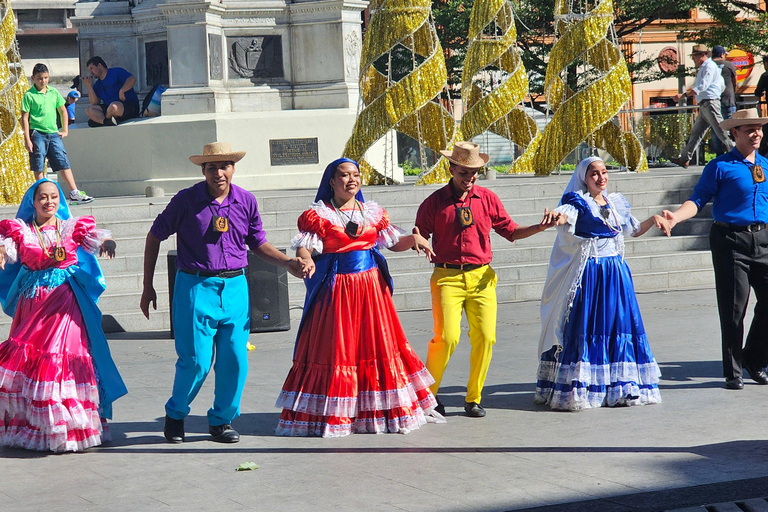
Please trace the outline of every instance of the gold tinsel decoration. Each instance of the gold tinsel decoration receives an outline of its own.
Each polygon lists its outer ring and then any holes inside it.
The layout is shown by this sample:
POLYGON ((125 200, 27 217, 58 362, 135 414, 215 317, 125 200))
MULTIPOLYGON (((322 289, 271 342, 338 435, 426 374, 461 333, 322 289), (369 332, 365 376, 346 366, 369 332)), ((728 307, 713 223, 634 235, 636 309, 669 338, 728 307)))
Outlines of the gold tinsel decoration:
POLYGON ((509 0, 476 0, 471 13, 468 37, 469 43, 464 63, 462 97, 467 109, 461 120, 461 133, 468 140, 487 131, 495 133, 524 148, 526 152, 516 160, 508 172, 515 173, 533 172, 532 160, 541 137, 541 133, 534 119, 521 108, 528 91, 528 80, 525 69, 516 48, 517 35, 512 7, 509 0), (492 70, 498 70, 504 78, 497 86, 484 88, 479 85, 478 74, 488 74, 492 70))
POLYGON ((613 23, 613 0, 598 0, 592 5, 582 4, 582 12, 573 12, 569 0, 557 0, 555 6, 555 34, 557 39, 550 53, 544 88, 550 110, 555 114, 544 132, 541 143, 532 163, 537 174, 549 174, 572 151, 582 142, 589 139, 590 146, 606 149, 614 159, 631 170, 644 171, 648 169, 646 156, 642 145, 633 133, 621 129, 616 118, 622 108, 631 98, 631 82, 626 64, 619 46, 606 38, 613 23), (580 72, 577 79, 587 84, 574 91, 565 79, 575 66, 580 72))
POLYGON ((371 0, 370 5, 372 17, 364 39, 361 58, 360 90, 363 109, 359 112, 352 134, 345 147, 344 156, 359 161, 365 184, 383 184, 388 179, 362 158, 368 149, 392 129, 407 135, 419 142, 422 171, 418 183, 446 182, 449 178, 447 160, 441 156, 432 167, 427 165, 425 147, 435 152, 451 147, 457 136, 457 128, 451 112, 441 104, 439 96, 447 87, 447 72, 443 53, 431 16, 431 0, 371 0), (392 60, 404 54, 411 55, 410 71, 397 81, 392 78, 392 60), (386 59, 386 75, 374 66, 386 59))
POLYGON ((29 156, 24 144, 24 138, 20 122, 22 97, 28 88, 16 42, 16 20, 8 0, 0 0, 0 203, 5 204, 19 204, 31 180, 29 156))

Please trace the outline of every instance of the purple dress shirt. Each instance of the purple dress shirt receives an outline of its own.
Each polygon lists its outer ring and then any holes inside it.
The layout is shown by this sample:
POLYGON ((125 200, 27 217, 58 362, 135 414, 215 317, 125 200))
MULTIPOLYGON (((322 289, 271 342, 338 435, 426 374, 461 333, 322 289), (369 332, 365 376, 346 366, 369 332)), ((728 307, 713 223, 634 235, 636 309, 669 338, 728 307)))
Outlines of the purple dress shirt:
POLYGON ((150 231, 157 239, 164 240, 177 232, 177 268, 190 271, 212 271, 235 270, 247 267, 247 248, 255 249, 267 241, 258 210, 256 198, 249 192, 233 184, 229 194, 220 205, 208 192, 207 183, 203 181, 176 194, 162 213, 156 218, 150 231), (215 231, 212 226, 212 218, 217 215, 229 218, 229 230, 223 234, 215 231))

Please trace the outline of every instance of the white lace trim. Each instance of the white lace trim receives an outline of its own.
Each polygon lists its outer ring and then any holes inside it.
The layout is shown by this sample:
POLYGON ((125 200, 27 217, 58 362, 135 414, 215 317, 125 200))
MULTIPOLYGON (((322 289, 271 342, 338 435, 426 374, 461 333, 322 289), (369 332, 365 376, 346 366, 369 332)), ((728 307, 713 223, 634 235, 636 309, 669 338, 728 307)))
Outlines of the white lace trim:
POLYGON ((0 243, 4 247, 5 251, 5 263, 15 263, 18 258, 17 246, 13 239, 9 237, 7 238, 0 236, 0 243))
POLYGON ((577 208, 572 205, 568 204, 563 204, 559 206, 553 211, 565 215, 568 225, 568 232, 573 235, 575 232, 575 227, 578 217, 578 212, 577 208))
POLYGON ((390 224, 387 228, 378 232, 376 243, 377 248, 389 248, 395 245, 399 242, 400 238, 405 232, 396 226, 390 224))
POLYGON ((109 230, 96 228, 87 233, 81 245, 82 248, 89 253, 94 254, 98 253, 104 241, 111 238, 111 233, 109 230))
POLYGON ((275 432, 280 436, 321 436, 327 438, 348 436, 353 433, 396 433, 407 434, 419 428, 428 422, 425 416, 425 412, 420 408, 414 410, 412 415, 401 416, 388 419, 383 417, 354 419, 354 423, 338 425, 333 425, 320 421, 298 421, 280 420, 275 432))
POLYGON ((315 252, 322 254, 324 248, 322 239, 318 234, 309 232, 301 232, 291 239, 291 249, 295 251, 296 250, 303 247, 311 252, 315 252))
POLYGON ((661 403, 661 397, 657 386, 661 373, 655 361, 639 365, 632 362, 620 362, 603 365, 594 365, 583 361, 566 365, 562 365, 554 361, 540 361, 537 373, 538 384, 535 395, 534 402, 538 404, 549 404, 553 409, 568 410, 578 410, 603 406, 634 405, 661 403), (587 388, 591 386, 605 386, 605 390, 591 391, 587 388), (571 387, 574 382, 580 382, 583 387, 571 387), (557 389, 555 384, 566 387, 566 389, 557 389), (555 375, 555 383, 550 380, 555 375))
POLYGON ((429 387, 434 381, 428 371, 424 368, 418 372, 409 376, 409 382, 406 387, 382 391, 366 391, 358 393, 358 397, 330 397, 325 395, 282 390, 274 406, 315 416, 332 416, 353 418, 357 416, 359 411, 382 411, 397 408, 409 408, 416 402, 423 408, 431 410, 436 403, 430 403, 431 393, 427 399, 419 401, 415 391, 429 387))
MULTIPOLYGON (((318 201, 311 204, 311 209, 315 210, 318 215, 322 218, 329 221, 335 225, 344 228, 348 220, 362 224, 362 218, 359 209, 349 210, 344 210, 342 216, 345 216, 344 220, 339 216, 335 209, 330 207, 324 201, 318 201)), ((370 201, 362 203, 365 215, 366 222, 370 224, 375 225, 379 223, 383 214, 383 210, 375 201, 370 201)))

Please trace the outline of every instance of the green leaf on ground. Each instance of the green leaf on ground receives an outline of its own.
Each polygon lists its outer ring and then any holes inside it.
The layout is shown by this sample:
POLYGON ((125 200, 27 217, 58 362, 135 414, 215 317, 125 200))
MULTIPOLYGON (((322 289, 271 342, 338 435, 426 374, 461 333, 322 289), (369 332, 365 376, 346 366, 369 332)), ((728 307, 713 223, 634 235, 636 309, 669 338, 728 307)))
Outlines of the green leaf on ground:
POLYGON ((260 466, 254 462, 243 462, 238 466, 236 470, 239 471, 246 471, 259 469, 260 466))

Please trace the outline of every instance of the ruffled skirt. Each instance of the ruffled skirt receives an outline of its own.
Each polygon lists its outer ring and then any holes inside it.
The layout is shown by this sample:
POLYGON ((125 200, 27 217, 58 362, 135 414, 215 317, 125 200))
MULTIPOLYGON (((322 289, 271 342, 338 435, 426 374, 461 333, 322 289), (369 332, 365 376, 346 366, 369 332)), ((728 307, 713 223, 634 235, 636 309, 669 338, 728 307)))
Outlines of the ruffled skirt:
POLYGON ((104 433, 99 413, 99 394, 94 366, 89 352, 85 323, 71 287, 66 283, 52 289, 38 288, 33 297, 21 296, 12 325, 9 339, 0 345, 0 445, 42 451, 77 451, 101 444, 104 433))
POLYGON ((321 290, 305 316, 297 341, 293 364, 275 406, 284 408, 276 431, 277 435, 338 437, 356 433, 409 432, 427 423, 425 416, 435 407, 436 401, 429 388, 434 381, 425 366, 409 345, 393 304, 377 268, 353 274, 337 274, 333 285, 321 290))
POLYGON ((620 256, 588 260, 568 318, 565 325, 562 339, 563 347, 559 355, 554 346, 541 355, 537 378, 535 402, 550 405, 553 409, 576 410, 605 406, 652 404, 662 402, 658 387, 660 371, 651 351, 641 317, 629 268, 620 256))

